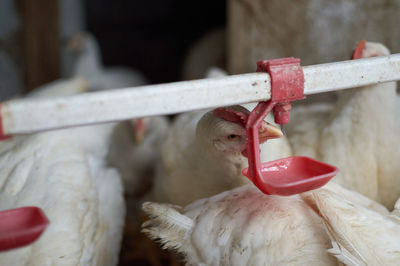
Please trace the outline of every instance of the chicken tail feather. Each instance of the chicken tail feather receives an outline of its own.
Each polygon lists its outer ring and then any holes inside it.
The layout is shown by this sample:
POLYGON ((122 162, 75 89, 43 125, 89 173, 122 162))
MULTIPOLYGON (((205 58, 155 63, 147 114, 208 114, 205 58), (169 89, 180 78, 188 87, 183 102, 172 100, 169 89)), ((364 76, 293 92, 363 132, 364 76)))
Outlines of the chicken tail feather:
POLYGON ((142 224, 142 232, 144 233, 152 239, 160 242, 162 248, 166 249, 177 250, 179 251, 182 247, 188 234, 193 229, 193 220, 179 212, 180 207, 169 204, 162 204, 151 202, 145 202, 142 207, 143 211, 151 218, 142 224))
POLYGON ((354 256, 345 248, 335 241, 332 241, 332 248, 328 249, 328 253, 332 254, 334 256, 341 262, 348 266, 366 266, 366 264, 365 263, 354 256))

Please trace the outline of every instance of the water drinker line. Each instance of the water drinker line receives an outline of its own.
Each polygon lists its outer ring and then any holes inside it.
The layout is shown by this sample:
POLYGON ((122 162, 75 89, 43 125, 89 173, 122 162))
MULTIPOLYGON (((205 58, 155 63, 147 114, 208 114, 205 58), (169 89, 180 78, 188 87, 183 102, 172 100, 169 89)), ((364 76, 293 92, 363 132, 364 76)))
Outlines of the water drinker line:
POLYGON ((246 124, 247 148, 246 154, 248 158, 248 168, 244 169, 242 173, 247 177, 265 194, 273 194, 286 196, 300 193, 321 187, 327 183, 331 178, 335 176, 338 170, 337 168, 317 160, 302 156, 293 156, 264 163, 260 163, 259 132, 259 128, 262 122, 269 113, 273 110, 276 124, 285 124, 289 122, 289 115, 291 107, 291 102, 295 100, 304 99, 304 76, 299 59, 291 58, 283 58, 281 59, 267 60, 258 62, 257 71, 263 71, 268 72, 271 78, 271 100, 260 102, 249 115, 246 124))

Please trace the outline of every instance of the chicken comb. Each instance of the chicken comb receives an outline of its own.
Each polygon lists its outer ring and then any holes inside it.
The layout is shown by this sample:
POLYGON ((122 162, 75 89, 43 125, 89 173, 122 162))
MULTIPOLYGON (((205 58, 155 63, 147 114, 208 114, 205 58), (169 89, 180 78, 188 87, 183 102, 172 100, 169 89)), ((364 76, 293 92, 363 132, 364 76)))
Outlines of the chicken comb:
POLYGON ((247 118, 248 118, 248 114, 235 110, 229 108, 221 107, 222 108, 218 108, 213 111, 213 115, 227 121, 235 123, 240 125, 244 127, 246 126, 247 118))
POLYGON ((365 49, 366 40, 363 40, 359 42, 354 50, 352 55, 352 59, 358 59, 362 58, 364 47, 365 49))
POLYGON ((135 138, 137 143, 141 143, 143 140, 145 136, 147 129, 147 127, 145 123, 144 122, 143 118, 139 118, 135 120, 134 128, 135 138))

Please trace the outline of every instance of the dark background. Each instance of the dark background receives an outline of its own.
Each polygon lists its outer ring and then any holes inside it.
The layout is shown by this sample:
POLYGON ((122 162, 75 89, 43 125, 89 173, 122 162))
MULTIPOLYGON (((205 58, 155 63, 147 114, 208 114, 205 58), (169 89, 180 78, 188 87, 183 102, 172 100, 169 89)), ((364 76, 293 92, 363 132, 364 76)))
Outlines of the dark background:
POLYGON ((93 33, 98 40, 105 65, 125 65, 141 70, 152 83, 170 82, 179 80, 182 66, 182 61, 190 45, 208 31, 219 26, 226 25, 226 0, 220 0, 187 1, 181 0, 138 0, 134 1, 130 0, 111 1, 107 0, 85 0, 86 20, 87 30, 93 33))

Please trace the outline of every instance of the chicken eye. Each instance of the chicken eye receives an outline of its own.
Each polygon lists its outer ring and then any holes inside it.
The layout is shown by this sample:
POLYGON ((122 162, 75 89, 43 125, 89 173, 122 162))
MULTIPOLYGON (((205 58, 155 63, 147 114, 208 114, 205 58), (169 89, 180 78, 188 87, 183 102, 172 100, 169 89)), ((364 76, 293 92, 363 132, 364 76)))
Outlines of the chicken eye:
POLYGON ((238 140, 240 137, 241 136, 234 134, 230 134, 232 135, 228 135, 227 139, 230 141, 238 140))

